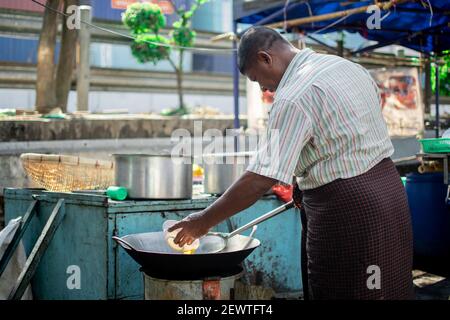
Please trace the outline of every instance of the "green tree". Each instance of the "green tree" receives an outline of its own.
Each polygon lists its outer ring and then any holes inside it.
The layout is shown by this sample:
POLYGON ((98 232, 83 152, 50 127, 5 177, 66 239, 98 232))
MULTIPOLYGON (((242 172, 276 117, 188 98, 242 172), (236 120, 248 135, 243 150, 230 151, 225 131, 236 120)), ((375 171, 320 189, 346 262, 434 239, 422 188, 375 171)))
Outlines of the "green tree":
MULTIPOLYGON (((450 74, 449 76, 450 70, 450 51, 444 51, 442 56, 440 58, 441 61, 443 61, 443 64, 439 64, 439 94, 443 96, 450 96, 450 74)), ((436 89, 436 80, 435 82, 436 69, 435 65, 432 65, 431 75, 431 79, 432 89, 434 93, 436 89)))
POLYGON ((123 15, 122 20, 125 26, 129 27, 131 34, 136 38, 131 45, 132 54, 139 62, 144 63, 151 62, 155 64, 162 60, 167 60, 173 68, 176 74, 179 105, 177 109, 165 113, 170 115, 179 114, 187 114, 187 109, 183 97, 183 90, 182 86, 183 76, 183 58, 186 47, 192 47, 196 37, 196 33, 191 27, 191 20, 198 7, 210 0, 195 0, 189 9, 181 6, 177 7, 173 1, 171 1, 175 11, 180 19, 173 23, 169 38, 160 34, 161 29, 166 28, 166 19, 160 7, 156 4, 147 2, 131 4, 123 15), (176 63, 170 56, 172 49, 171 44, 178 52, 178 60, 176 63))

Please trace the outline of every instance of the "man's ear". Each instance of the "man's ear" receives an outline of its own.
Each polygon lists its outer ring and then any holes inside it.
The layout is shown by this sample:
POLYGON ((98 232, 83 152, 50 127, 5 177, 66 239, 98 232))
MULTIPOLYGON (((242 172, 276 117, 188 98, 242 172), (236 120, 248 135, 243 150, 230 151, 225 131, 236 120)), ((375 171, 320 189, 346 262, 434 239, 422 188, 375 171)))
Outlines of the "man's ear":
POLYGON ((268 65, 272 65, 273 61, 273 60, 270 54, 269 54, 265 51, 258 51, 257 56, 257 57, 258 62, 268 65))

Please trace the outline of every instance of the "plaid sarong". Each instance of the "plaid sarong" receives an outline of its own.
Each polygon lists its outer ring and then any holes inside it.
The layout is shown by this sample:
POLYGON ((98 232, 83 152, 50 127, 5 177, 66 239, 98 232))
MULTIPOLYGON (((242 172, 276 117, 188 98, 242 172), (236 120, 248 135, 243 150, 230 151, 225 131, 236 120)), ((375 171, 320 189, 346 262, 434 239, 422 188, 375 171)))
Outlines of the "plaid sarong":
POLYGON ((407 197, 399 175, 391 159, 387 158, 362 175, 347 179, 339 179, 318 188, 304 191, 302 197, 304 230, 303 236, 306 253, 302 255, 302 267, 308 271, 303 276, 305 293, 311 299, 378 299, 393 300, 414 298, 412 276, 413 249, 412 230, 407 197))

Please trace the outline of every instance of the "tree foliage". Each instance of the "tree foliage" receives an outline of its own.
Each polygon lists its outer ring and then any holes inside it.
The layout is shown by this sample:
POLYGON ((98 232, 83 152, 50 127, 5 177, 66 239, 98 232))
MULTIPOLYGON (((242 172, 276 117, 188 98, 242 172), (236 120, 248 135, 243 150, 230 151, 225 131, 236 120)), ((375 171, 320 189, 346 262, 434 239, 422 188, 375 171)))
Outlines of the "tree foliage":
MULTIPOLYGON (((168 59, 171 50, 165 48, 161 50, 155 50, 157 43, 174 45, 178 47, 192 47, 196 37, 196 33, 191 27, 191 20, 194 14, 202 4, 208 2, 208 0, 196 0, 189 9, 184 8, 174 8, 180 19, 173 23, 169 37, 162 36, 159 31, 166 27, 166 19, 160 7, 156 4, 146 2, 142 3, 135 3, 130 5, 122 17, 123 24, 128 27, 136 39, 132 45, 133 55, 141 62, 151 62, 156 63, 161 60, 168 59), (155 42, 153 44, 149 43, 146 48, 143 44, 146 42, 155 42)), ((177 48, 177 50, 185 50, 182 48, 177 48)))
POLYGON ((156 4, 146 2, 142 3, 139 2, 131 4, 123 15, 122 18, 123 23, 130 29, 133 35, 138 35, 149 32, 158 33, 160 29, 164 28, 166 25, 166 20, 164 15, 160 7, 156 4))
POLYGON ((129 28, 131 33, 135 38, 131 46, 133 56, 141 63, 152 62, 154 65, 163 60, 168 60, 174 69, 177 77, 177 86, 179 98, 179 109, 175 111, 175 114, 183 114, 187 112, 183 101, 182 79, 183 69, 183 53, 187 47, 192 47, 195 41, 196 35, 195 31, 191 27, 191 21, 193 16, 200 6, 210 0, 195 0, 190 8, 175 6, 174 0, 171 2, 179 19, 173 23, 172 30, 167 37, 160 34, 160 31, 166 27, 166 19, 160 7, 156 4, 147 2, 143 3, 135 3, 130 5, 122 17, 123 24, 129 28), (172 50, 171 45, 179 52, 179 58, 177 64, 173 61, 170 55, 172 50))
POLYGON ((170 54, 171 48, 167 46, 158 45, 157 43, 164 44, 169 44, 169 40, 164 37, 159 35, 146 34, 142 34, 137 36, 136 40, 132 43, 131 47, 133 56, 141 63, 151 62, 155 64, 162 60, 166 59, 170 54))
MULTIPOLYGON (((440 95, 446 96, 450 96, 450 74, 449 76, 450 70, 450 51, 443 51, 444 55, 440 59, 444 61, 444 65, 439 65, 439 91, 440 95)), ((436 89, 436 83, 435 79, 436 75, 436 68, 434 64, 432 67, 431 73, 432 73, 431 79, 432 89, 434 93, 436 89)))

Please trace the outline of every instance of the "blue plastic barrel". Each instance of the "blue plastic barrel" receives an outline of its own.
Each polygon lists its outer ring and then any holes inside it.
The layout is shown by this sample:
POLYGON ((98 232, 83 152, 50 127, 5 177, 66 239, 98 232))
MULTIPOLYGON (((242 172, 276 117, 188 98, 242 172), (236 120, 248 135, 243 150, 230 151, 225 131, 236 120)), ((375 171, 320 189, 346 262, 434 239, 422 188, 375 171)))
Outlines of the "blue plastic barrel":
POLYGON ((446 257, 450 256, 450 204, 446 202, 447 186, 443 182, 443 173, 425 173, 423 174, 413 173, 407 175, 406 188, 411 213, 414 239, 414 253, 419 256, 430 257, 446 257))

